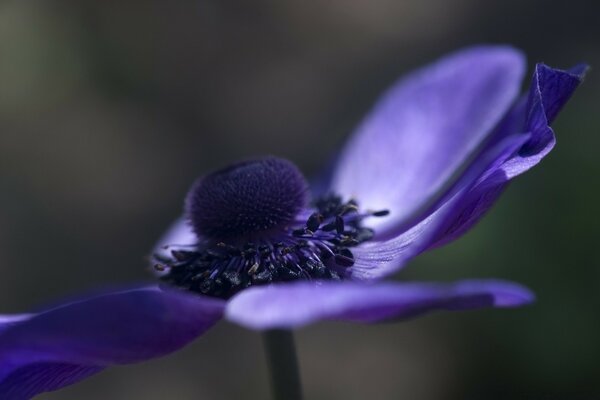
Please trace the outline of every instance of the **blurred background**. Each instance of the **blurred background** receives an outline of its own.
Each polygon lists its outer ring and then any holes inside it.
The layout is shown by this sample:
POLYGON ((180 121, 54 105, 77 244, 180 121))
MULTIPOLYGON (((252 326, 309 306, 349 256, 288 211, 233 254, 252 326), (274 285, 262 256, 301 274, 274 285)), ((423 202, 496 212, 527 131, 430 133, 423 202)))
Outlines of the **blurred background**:
MULTIPOLYGON (((563 69, 581 61, 600 66, 600 28, 597 2, 437 0, 227 1, 0 1, 0 313, 17 312, 98 286, 149 279, 145 257, 166 226, 178 216, 187 187, 199 175, 236 159, 270 153, 294 160, 309 176, 316 173, 352 130, 381 92, 402 74, 459 47, 480 43, 509 43, 526 50, 530 68, 539 60, 563 69)), ((600 399, 599 366, 600 353, 598 225, 600 121, 600 85, 594 70, 554 124, 559 146, 540 166, 516 180, 486 219, 460 241, 417 259, 398 278, 403 279, 450 280, 468 277, 499 277, 525 283, 537 293, 539 301, 529 308, 432 315, 407 323, 369 326, 326 322, 300 330, 297 337, 307 399, 570 399, 600 399)), ((259 334, 224 323, 181 352, 148 363, 111 369, 71 388, 39 397, 46 400, 97 399, 266 399, 270 391, 259 334)))

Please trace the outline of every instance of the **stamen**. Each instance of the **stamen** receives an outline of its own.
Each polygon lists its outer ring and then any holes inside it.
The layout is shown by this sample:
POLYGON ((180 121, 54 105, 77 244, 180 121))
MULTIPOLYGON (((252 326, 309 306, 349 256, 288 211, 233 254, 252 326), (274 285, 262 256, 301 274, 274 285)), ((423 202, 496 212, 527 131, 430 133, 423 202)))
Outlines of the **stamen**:
POLYGON ((339 196, 327 196, 316 200, 310 213, 296 213, 305 215, 304 220, 298 218, 268 235, 263 235, 242 243, 235 241, 216 241, 210 238, 203 239, 192 248, 184 246, 169 246, 170 256, 154 255, 155 268, 163 273, 162 280, 198 293, 215 297, 228 298, 247 287, 275 282, 297 280, 338 280, 348 278, 354 262, 352 248, 371 239, 374 232, 370 229, 362 226, 363 220, 368 217, 381 217, 388 214, 387 210, 361 213, 356 200, 344 202, 339 196))

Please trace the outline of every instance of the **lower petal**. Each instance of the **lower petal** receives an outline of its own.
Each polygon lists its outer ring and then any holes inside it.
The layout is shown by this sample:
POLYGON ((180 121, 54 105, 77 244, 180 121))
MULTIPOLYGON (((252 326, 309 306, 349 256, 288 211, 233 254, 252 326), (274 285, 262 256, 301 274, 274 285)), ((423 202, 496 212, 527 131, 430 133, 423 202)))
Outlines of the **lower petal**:
POLYGON ((12 400, 22 400, 29 399, 40 393, 52 391, 71 385, 102 371, 105 368, 94 366, 93 367, 70 364, 41 362, 29 364, 15 369, 0 383, 0 393, 3 399, 12 400))
POLYGON ((251 288, 242 292, 233 298, 226 307, 226 319, 248 328, 257 330, 297 328, 321 320, 339 320, 369 323, 388 320, 411 318, 435 310, 463 310, 487 307, 515 307, 531 303, 535 298, 528 289, 514 283, 492 280, 464 281, 451 284, 427 283, 390 283, 368 284, 353 282, 300 282, 251 288))
POLYGON ((150 286, 108 293, 68 303, 37 314, 0 318, 0 393, 6 398, 12 400, 28 399, 39 393, 56 389, 74 383, 99 371, 108 366, 138 362, 165 355, 179 349, 206 331, 222 318, 225 301, 189 294, 184 292, 150 286))
POLYGON ((17 323, 24 321, 30 318, 31 318, 32 314, 20 314, 16 315, 0 315, 0 333, 1 335, 2 331, 17 323))

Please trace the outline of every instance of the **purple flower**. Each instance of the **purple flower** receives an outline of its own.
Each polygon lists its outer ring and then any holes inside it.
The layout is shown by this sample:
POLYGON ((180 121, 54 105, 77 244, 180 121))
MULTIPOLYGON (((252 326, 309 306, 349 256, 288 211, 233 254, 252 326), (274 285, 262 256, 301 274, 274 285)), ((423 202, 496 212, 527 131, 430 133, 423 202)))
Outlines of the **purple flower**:
POLYGON ((518 96, 526 64, 521 53, 509 47, 475 47, 455 53, 402 79, 385 94, 336 158, 335 165, 313 189, 312 197, 301 173, 291 162, 271 157, 243 162, 205 176, 194 184, 187 197, 185 215, 164 237, 154 256, 162 284, 97 294, 33 314, 0 316, 0 392, 2 399, 21 400, 75 383, 110 366, 138 362, 171 353, 190 342, 223 318, 251 329, 294 328, 321 320, 343 320, 365 322, 410 318, 436 309, 459 310, 486 307, 516 307, 533 301, 532 292, 517 284, 495 280, 469 280, 450 284, 379 282, 400 269, 414 256, 460 237, 487 212, 511 179, 537 164, 553 147, 556 141, 550 124, 582 80, 587 66, 580 65, 564 72, 538 63, 527 95, 518 96))

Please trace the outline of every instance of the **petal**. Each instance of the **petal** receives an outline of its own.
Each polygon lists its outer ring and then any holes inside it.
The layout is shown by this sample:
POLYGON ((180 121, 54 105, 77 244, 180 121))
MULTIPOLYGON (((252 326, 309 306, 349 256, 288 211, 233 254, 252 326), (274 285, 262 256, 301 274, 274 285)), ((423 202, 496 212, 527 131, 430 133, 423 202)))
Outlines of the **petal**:
POLYGON ((381 100, 355 133, 341 155, 332 182, 332 190, 349 197, 356 197, 364 208, 391 210, 391 216, 380 220, 381 226, 377 227, 380 232, 401 222, 434 197, 470 158, 510 108, 518 93, 524 70, 524 60, 521 53, 508 47, 478 47, 459 52, 412 74, 395 85, 381 100))
POLYGON ((27 399, 38 393, 54 390, 77 381, 99 371, 108 366, 138 362, 168 354, 182 347, 206 331, 222 317, 225 301, 190 294, 174 290, 150 286, 109 293, 73 302, 36 314, 11 318, 3 317, 4 328, 0 328, 0 393, 11 393, 10 399, 27 399))
POLYGON ((0 330, 1 330, 14 324, 28 319, 33 315, 31 314, 16 314, 12 315, 0 315, 0 330))
POLYGON ((371 323, 386 320, 411 318, 433 310, 462 310, 486 307, 516 307, 533 302, 534 296, 528 289, 513 283, 491 280, 485 281, 465 281, 452 284, 426 283, 392 283, 364 284, 353 282, 300 282, 251 288, 240 293, 228 303, 225 315, 227 319, 248 328, 260 330, 280 328, 289 329, 303 326, 321 320, 340 320, 371 323))
POLYGON ((103 370, 103 367, 90 367, 78 365, 55 363, 33 363, 16 369, 0 383, 0 393, 3 399, 10 400, 25 400, 33 397, 40 393, 56 390, 74 384, 103 370))
MULTIPOLYGON (((447 217, 451 220, 447 229, 431 246, 439 246, 447 243, 459 237, 467 231, 490 209, 511 179, 525 172, 540 162, 552 149, 556 142, 553 130, 549 126, 574 92, 583 79, 587 68, 583 65, 579 65, 567 71, 553 69, 543 64, 537 64, 527 102, 523 102, 515 107, 509 118, 520 119, 514 114, 522 114, 522 119, 525 123, 521 130, 531 132, 530 138, 520 149, 501 165, 490 168, 479 178, 478 182, 462 201, 462 207, 457 208, 455 214, 447 217)), ((498 134, 506 134, 505 130, 498 134)))
POLYGON ((536 67, 528 99, 528 110, 529 110, 527 123, 531 130, 542 129, 552 123, 564 105, 568 101, 583 79, 589 67, 584 64, 580 64, 566 71, 552 68, 540 62, 536 67))
POLYGON ((18 315, 0 315, 0 333, 1 335, 2 331, 19 322, 20 322, 24 321, 28 319, 33 315, 31 314, 20 314, 18 315))
POLYGON ((553 133, 550 127, 539 122, 552 120, 582 80, 586 69, 580 66, 567 71, 552 69, 544 65, 538 65, 534 77, 528 100, 517 103, 495 131, 493 136, 458 181, 439 203, 434 203, 425 218, 388 241, 373 242, 354 251, 356 263, 353 267, 353 277, 361 279, 380 278, 396 271, 404 265, 413 257, 430 248, 438 247, 458 238, 474 226, 496 201, 510 180, 538 163, 551 149, 555 142, 553 133), (530 130, 526 141, 525 137, 514 132, 530 130), (518 144, 519 136, 523 142, 518 144), (457 190, 461 190, 460 194, 455 194, 457 190), (552 111, 547 115, 547 109, 552 111))
MULTIPOLYGON (((171 251, 173 247, 176 248, 194 245, 198 242, 198 239, 187 220, 183 216, 173 223, 170 226, 155 246, 152 255, 166 257, 171 257, 171 251)), ((154 268, 152 268, 153 273, 158 277, 167 273, 166 271, 160 271, 154 268)))
POLYGON ((530 89, 526 109, 525 107, 526 120, 523 131, 532 132, 532 138, 517 154, 502 167, 508 179, 512 178, 526 171, 538 163, 554 147, 555 137, 550 125, 562 108, 571 97, 576 89, 582 82, 587 70, 586 65, 579 65, 567 71, 551 68, 543 64, 537 64, 530 89))
POLYGON ((480 153, 449 191, 440 203, 434 203, 429 211, 425 213, 426 217, 408 229, 402 231, 391 239, 383 241, 375 241, 367 243, 352 249, 355 259, 351 272, 353 278, 364 280, 369 279, 379 279, 396 271, 405 265, 412 258, 429 248, 448 232, 453 226, 455 220, 462 215, 465 203, 470 197, 473 187, 478 183, 478 178, 488 171, 498 167, 503 163, 529 140, 530 134, 514 135, 505 138, 495 145, 480 153))

